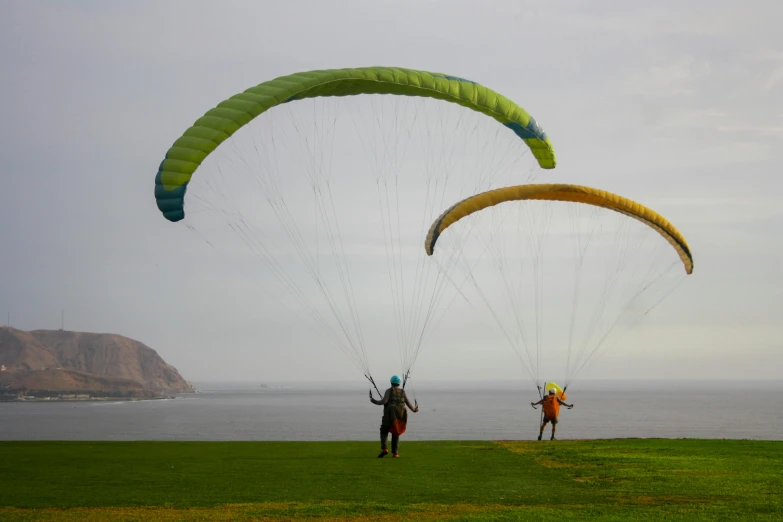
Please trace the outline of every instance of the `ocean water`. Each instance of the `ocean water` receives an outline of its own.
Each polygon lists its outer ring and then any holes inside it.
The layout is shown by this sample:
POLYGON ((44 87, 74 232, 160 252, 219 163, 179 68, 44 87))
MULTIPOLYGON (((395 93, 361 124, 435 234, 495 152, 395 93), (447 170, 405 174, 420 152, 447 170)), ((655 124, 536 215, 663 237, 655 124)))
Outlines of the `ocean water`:
MULTIPOLYGON (((377 440, 382 408, 369 403, 368 389, 360 383, 269 383, 269 388, 256 383, 204 383, 195 383, 200 393, 179 395, 169 400, 136 401, 0 403, 0 440, 377 440)), ((602 382, 576 383, 569 388, 567 401, 576 404, 572 410, 561 408, 558 439, 639 438, 713 438, 783 440, 783 382, 602 382)), ((420 413, 410 413, 404 440, 482 440, 535 439, 541 411, 532 409, 529 402, 537 400, 536 392, 517 382, 475 382, 471 383, 431 383, 407 390, 419 401, 420 413)))

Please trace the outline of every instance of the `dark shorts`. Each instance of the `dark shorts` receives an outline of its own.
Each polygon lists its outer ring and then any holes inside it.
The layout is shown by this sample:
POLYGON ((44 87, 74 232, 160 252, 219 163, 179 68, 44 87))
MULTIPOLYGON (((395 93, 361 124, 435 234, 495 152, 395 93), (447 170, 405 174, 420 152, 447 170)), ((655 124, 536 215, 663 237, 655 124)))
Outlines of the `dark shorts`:
POLYGON ((556 417, 554 418, 550 418, 546 416, 544 416, 543 423, 546 424, 547 422, 551 422, 553 425, 558 423, 558 421, 556 417))

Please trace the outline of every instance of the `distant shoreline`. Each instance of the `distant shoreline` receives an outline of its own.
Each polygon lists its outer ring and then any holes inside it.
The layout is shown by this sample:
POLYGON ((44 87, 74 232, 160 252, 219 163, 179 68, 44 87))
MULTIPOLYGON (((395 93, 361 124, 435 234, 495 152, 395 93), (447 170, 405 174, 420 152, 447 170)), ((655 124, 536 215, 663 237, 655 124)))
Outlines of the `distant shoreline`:
POLYGON ((73 398, 47 397, 21 397, 5 399, 0 397, 0 402, 25 402, 29 403, 36 402, 36 403, 41 402, 49 403, 58 402, 92 402, 99 401, 103 402, 110 401, 143 401, 154 400, 175 399, 175 396, 138 397, 114 397, 108 396, 94 397, 73 398))

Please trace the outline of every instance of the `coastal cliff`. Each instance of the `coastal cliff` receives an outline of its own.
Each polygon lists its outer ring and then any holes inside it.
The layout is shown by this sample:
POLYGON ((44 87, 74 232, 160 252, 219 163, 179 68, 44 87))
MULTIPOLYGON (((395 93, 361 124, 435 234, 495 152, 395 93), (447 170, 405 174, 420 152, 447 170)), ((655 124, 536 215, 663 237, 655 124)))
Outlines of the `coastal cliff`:
POLYGON ((55 394, 65 392, 110 396, 152 397, 168 392, 193 392, 193 387, 182 378, 177 369, 167 363, 150 347, 138 341, 115 334, 89 333, 58 330, 45 330, 23 331, 8 327, 0 327, 0 388, 3 394, 55 394))

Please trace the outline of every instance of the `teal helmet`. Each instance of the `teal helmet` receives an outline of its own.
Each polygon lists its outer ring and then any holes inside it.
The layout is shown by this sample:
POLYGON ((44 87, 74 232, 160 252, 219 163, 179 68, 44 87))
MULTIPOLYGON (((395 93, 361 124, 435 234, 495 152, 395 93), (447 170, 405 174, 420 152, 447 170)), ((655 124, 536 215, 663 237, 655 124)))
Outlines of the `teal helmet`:
POLYGON ((401 383, 401 379, 399 376, 395 375, 391 377, 390 382, 393 385, 400 385, 401 383))

